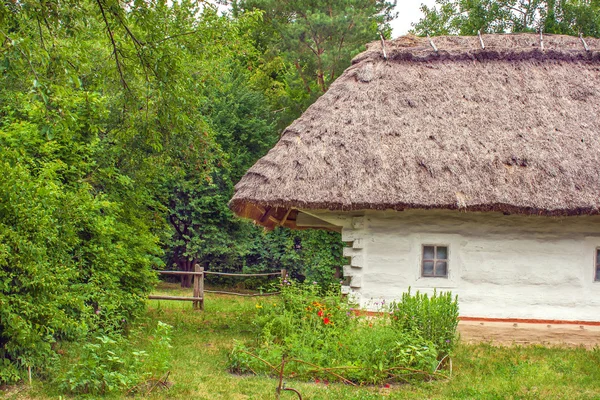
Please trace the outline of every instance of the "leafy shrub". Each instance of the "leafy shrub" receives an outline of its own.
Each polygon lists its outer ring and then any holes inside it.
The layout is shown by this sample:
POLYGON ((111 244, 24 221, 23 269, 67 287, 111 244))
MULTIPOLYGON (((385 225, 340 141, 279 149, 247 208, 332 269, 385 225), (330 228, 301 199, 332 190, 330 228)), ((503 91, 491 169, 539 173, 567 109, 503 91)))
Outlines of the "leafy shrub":
POLYGON ((318 285, 291 283, 282 288, 282 298, 256 303, 257 315, 254 322, 257 336, 254 345, 237 344, 230 355, 229 369, 238 373, 259 373, 276 374, 275 370, 281 365, 282 358, 286 359, 285 373, 289 376, 335 380, 348 380, 359 383, 375 384, 393 380, 408 381, 434 375, 439 364, 438 359, 439 351, 432 340, 422 336, 418 330, 411 331, 392 321, 388 312, 379 317, 358 317, 350 305, 341 298, 338 285, 332 285, 324 292, 318 285))
POLYGON ((20 374, 16 366, 7 359, 5 358, 0 358, 0 382, 11 384, 16 383, 21 379, 20 374))
MULTIPOLYGON (((0 119, 0 250, 0 383, 16 381, 15 367, 21 377, 29 366, 37 373, 43 370, 55 355, 51 348, 58 340, 77 340, 92 332, 96 334, 118 331, 145 308, 145 300, 156 279, 151 269, 160 254, 158 239, 140 217, 126 213, 127 207, 117 194, 108 194, 97 190, 90 182, 90 174, 99 167, 89 160, 98 155, 99 145, 84 126, 91 130, 99 129, 88 125, 103 116, 107 100, 88 93, 71 93, 52 103, 52 108, 62 111, 54 116, 58 122, 51 134, 47 131, 51 122, 44 106, 19 96, 19 113, 13 112, 6 106, 7 115, 0 119), (83 107, 87 113, 79 114, 83 107)), ((123 192, 128 190, 127 177, 114 172, 114 179, 124 182, 123 192)))
POLYGON ((170 366, 170 338, 171 326, 159 321, 157 326, 151 334, 153 338, 149 352, 134 348, 131 343, 137 338, 135 334, 130 341, 119 335, 111 336, 103 335, 96 337, 94 342, 83 345, 79 360, 70 367, 63 376, 59 378, 61 390, 73 394, 101 394, 121 391, 139 384, 151 378, 159 378, 170 366))
POLYGON ((403 293, 400 301, 392 304, 393 322, 401 332, 417 332, 424 338, 434 343, 439 353, 439 357, 443 357, 450 354, 456 343, 457 339, 456 331, 458 322, 458 302, 457 297, 453 297, 451 292, 440 292, 439 295, 435 289, 431 298, 426 294, 422 294, 417 291, 413 296, 409 289, 408 293, 403 293))

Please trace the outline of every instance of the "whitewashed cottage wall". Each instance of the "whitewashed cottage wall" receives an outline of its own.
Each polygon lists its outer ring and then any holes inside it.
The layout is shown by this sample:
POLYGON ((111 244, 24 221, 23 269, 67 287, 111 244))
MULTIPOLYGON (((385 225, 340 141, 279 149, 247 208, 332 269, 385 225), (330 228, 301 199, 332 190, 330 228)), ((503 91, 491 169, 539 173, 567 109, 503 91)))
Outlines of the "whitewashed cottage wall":
POLYGON ((489 318, 582 321, 600 321, 600 282, 594 282, 596 248, 600 248, 600 216, 554 217, 508 215, 497 213, 467 213, 455 211, 414 210, 401 212, 386 212, 366 211, 364 216, 318 212, 312 214, 341 227, 343 240, 353 244, 345 252, 352 264, 344 267, 345 276, 351 276, 349 292, 367 309, 377 309, 375 303, 397 299, 410 287, 415 291, 449 290, 458 295, 461 316, 489 318), (422 245, 447 245, 449 249, 449 263, 448 278, 421 278, 422 245))

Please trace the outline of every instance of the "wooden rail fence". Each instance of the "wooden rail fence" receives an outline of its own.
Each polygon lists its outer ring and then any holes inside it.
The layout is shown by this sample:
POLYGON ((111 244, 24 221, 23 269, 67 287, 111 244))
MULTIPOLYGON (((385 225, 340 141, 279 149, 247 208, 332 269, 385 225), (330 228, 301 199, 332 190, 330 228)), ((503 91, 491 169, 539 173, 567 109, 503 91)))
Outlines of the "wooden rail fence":
POLYGON ((268 273, 246 274, 224 273, 208 271, 204 271, 204 268, 196 264, 193 271, 156 271, 160 274, 165 275, 189 275, 193 276, 193 293, 192 297, 180 296, 154 295, 150 295, 148 299, 159 300, 169 300, 192 301, 194 309, 204 310, 204 293, 213 293, 252 297, 261 296, 272 296, 280 293, 280 292, 257 294, 246 294, 233 292, 206 290, 204 288, 204 275, 216 275, 236 277, 247 277, 270 276, 281 276, 283 282, 287 276, 287 270, 283 268, 280 272, 268 273))

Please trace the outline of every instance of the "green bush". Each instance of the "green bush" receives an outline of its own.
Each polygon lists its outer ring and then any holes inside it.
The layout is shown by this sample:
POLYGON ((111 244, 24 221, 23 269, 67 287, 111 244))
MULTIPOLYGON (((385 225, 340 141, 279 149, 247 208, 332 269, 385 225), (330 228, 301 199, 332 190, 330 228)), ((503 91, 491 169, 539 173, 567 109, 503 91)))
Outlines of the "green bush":
POLYGON ((375 384, 391 381, 412 381, 435 375, 439 364, 440 351, 432 340, 421 335, 419 330, 408 330, 391 318, 389 312, 377 317, 361 317, 340 297, 338 285, 332 285, 325 291, 315 284, 300 284, 291 282, 282 289, 281 298, 257 303, 257 315, 255 319, 256 341, 250 344, 238 343, 230 355, 229 369, 238 373, 263 373, 275 375, 284 357, 286 361, 285 375, 306 378, 315 378, 341 381, 345 379, 362 384, 375 384))
POLYGON ((451 292, 442 292, 438 294, 436 289, 431 297, 418 291, 413 296, 410 291, 403 294, 401 300, 392 304, 391 309, 393 323, 401 332, 416 332, 424 338, 434 343, 439 353, 438 358, 442 358, 451 353, 457 341, 458 309, 458 302, 457 297, 453 297, 451 292))
MULTIPOLYGON (((57 136, 52 143, 40 139, 39 127, 33 124, 16 123, 0 128, 0 215, 0 384, 17 382, 30 366, 37 375, 47 369, 55 358, 52 348, 57 341, 83 339, 89 332, 102 333, 119 332, 144 309, 146 298, 156 279, 151 267, 159 253, 156 237, 136 220, 125 217, 122 204, 94 191, 84 179, 89 167, 83 162, 67 167, 61 157, 77 157, 69 152, 69 140, 60 141, 57 136), (25 148, 35 148, 37 154, 27 154, 25 148)), ((95 145, 89 144, 86 151, 92 152, 95 145)))
POLYGON ((172 327, 159 321, 155 329, 150 334, 153 339, 150 344, 148 352, 134 347, 131 343, 139 339, 135 334, 129 341, 120 335, 111 336, 103 335, 96 337, 93 342, 84 344, 78 360, 64 374, 60 375, 58 380, 60 389, 71 394, 102 394, 130 389, 152 378, 157 379, 168 370, 170 363, 170 334, 172 327))

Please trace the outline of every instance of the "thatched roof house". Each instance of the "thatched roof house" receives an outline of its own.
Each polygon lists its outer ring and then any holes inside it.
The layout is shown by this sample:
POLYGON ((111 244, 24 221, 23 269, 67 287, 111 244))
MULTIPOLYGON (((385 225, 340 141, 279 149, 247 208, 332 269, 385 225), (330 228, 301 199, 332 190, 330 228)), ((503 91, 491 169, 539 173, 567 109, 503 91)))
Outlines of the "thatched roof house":
MULTIPOLYGON (((552 248, 576 237, 592 246, 583 266, 569 266, 571 275, 565 276, 565 256, 542 259, 557 267, 563 280, 594 291, 592 311, 600 318, 600 254, 592 237, 600 237, 600 187, 600 40, 544 34, 543 45, 538 34, 476 36, 472 37, 436 37, 431 40, 409 36, 390 41, 372 43, 317 102, 284 131, 278 144, 252 167, 240 181, 230 205, 239 216, 251 218, 263 226, 318 227, 341 230, 348 241, 368 241, 371 245, 359 244, 346 253, 362 260, 345 271, 351 276, 355 293, 360 298, 396 297, 396 289, 406 287, 451 287, 468 299, 480 296, 461 287, 465 271, 472 273, 478 266, 467 263, 465 250, 473 241, 463 227, 482 233, 494 231, 495 238, 488 246, 500 246, 498 241, 515 240, 516 232, 532 232, 533 236, 547 235, 552 248), (401 268, 410 269, 400 261, 403 255, 371 255, 379 240, 397 229, 397 238, 411 232, 423 238, 420 244, 411 236, 405 254, 419 254, 417 277, 383 289, 374 283, 367 291, 367 281, 378 280, 371 259, 380 267, 389 261, 385 274, 402 275, 401 268), (429 259, 437 264, 437 243, 446 244, 443 250, 458 255, 461 274, 452 277, 453 261, 431 274, 429 259), (460 243, 447 248, 452 239, 443 235, 455 235, 460 243), (566 233, 549 238, 554 229, 566 233), (424 278, 443 276, 445 281, 424 278)), ((538 275, 527 260, 550 248, 541 248, 530 253, 520 248, 521 256, 507 250, 504 275, 511 276, 510 263, 538 275)), ((479 314, 536 318, 549 314, 558 320, 569 312, 486 312, 475 306, 468 310, 479 314)), ((487 281, 505 286, 506 282, 488 276, 487 281)), ((478 260, 480 268, 493 268, 483 260, 478 260)), ((583 313, 580 318, 587 321, 591 314, 583 313)), ((388 241, 390 246, 402 246, 399 242, 388 241)))

